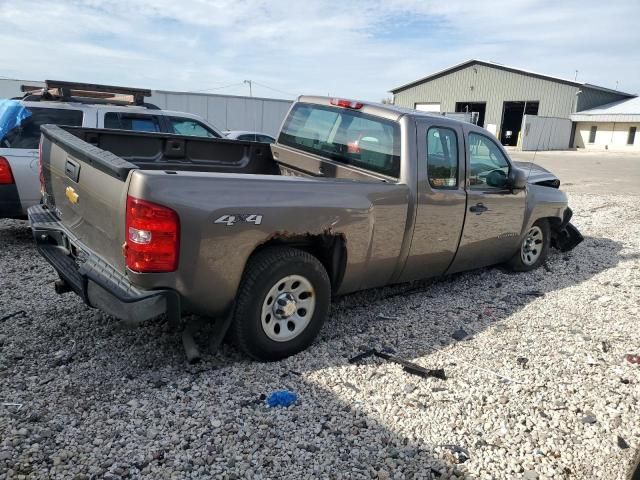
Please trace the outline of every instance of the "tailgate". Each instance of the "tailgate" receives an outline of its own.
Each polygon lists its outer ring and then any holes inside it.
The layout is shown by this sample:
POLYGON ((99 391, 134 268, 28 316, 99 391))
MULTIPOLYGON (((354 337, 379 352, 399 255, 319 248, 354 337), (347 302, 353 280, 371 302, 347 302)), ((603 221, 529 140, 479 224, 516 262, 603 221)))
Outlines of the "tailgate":
POLYGON ((56 213, 60 221, 78 240, 105 259, 110 264, 121 272, 125 271, 123 254, 125 206, 127 189, 127 180, 129 172, 137 167, 115 155, 85 142, 57 126, 48 125, 42 127, 41 161, 45 192, 44 197, 45 204, 56 213))

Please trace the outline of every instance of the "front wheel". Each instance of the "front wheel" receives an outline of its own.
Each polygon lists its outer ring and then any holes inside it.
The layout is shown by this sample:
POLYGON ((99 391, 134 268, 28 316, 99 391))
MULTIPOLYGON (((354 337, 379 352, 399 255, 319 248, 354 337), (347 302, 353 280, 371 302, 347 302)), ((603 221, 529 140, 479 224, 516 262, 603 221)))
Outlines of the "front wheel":
POLYGON ((539 267, 546 259, 548 255, 550 243, 550 228, 547 219, 539 219, 529 228, 520 245, 518 252, 509 260, 508 265, 513 271, 530 271, 539 267))
POLYGON ((302 351, 310 345, 319 332, 328 314, 331 291, 330 282, 325 268, 315 257, 308 253, 297 249, 285 247, 270 247, 252 256, 248 263, 238 292, 234 319, 231 328, 231 337, 236 345, 246 354, 257 360, 270 361, 281 359, 302 351))

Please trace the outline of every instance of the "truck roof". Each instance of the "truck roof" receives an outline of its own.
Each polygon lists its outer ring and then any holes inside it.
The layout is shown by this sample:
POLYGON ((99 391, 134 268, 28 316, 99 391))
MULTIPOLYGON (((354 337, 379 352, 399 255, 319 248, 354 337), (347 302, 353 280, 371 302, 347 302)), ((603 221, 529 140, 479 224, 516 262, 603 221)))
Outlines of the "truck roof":
MULTIPOLYGON (((348 102, 361 104, 363 106, 357 109, 363 113, 380 117, 393 121, 399 121, 402 117, 407 116, 415 118, 436 118, 441 122, 460 125, 460 124, 480 130, 484 129, 467 122, 446 117, 436 113, 424 112, 404 107, 388 104, 350 99, 344 99, 340 98, 339 100, 344 100, 348 102)), ((303 96, 298 97, 298 102, 329 106, 334 106, 331 102, 336 100, 336 97, 313 96, 303 96)))

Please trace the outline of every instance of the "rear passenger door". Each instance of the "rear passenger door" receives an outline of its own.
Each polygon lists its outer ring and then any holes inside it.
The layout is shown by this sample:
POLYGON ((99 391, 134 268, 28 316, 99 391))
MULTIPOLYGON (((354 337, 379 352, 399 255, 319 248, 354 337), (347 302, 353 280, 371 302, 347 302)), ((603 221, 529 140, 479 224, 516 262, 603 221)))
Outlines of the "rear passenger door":
POLYGON ((458 125, 451 123, 441 124, 431 121, 418 121, 417 128, 418 181, 416 202, 417 206, 415 225, 409 255, 401 277, 401 281, 407 281, 444 274, 455 256, 464 221, 466 204, 464 150, 464 137, 462 129, 458 125))

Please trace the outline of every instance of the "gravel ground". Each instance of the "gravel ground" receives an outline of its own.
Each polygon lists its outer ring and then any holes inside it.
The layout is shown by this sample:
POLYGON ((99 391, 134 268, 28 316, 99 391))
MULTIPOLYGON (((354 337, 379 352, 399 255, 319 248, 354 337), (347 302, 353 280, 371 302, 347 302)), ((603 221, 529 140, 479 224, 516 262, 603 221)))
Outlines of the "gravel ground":
POLYGON ((623 359, 626 353, 640 353, 640 219, 636 196, 573 195, 574 221, 586 236, 585 242, 570 254, 553 253, 546 267, 527 274, 509 274, 495 267, 435 281, 402 285, 350 295, 337 301, 318 341, 308 351, 281 362, 264 365, 248 361, 230 347, 194 366, 186 365, 179 340, 160 320, 133 329, 83 305, 73 293, 58 297, 53 291, 54 271, 36 254, 25 222, 0 220, 0 318, 21 310, 25 313, 0 321, 0 401, 22 404, 0 406, 0 479, 19 478, 427 478, 624 479, 640 446, 640 368, 623 359), (370 347, 384 349, 429 368, 445 368, 447 380, 418 378, 405 372, 399 366, 371 357, 354 366, 347 359, 370 347), (267 409, 259 396, 282 388, 297 392, 300 400, 290 408, 267 409))

